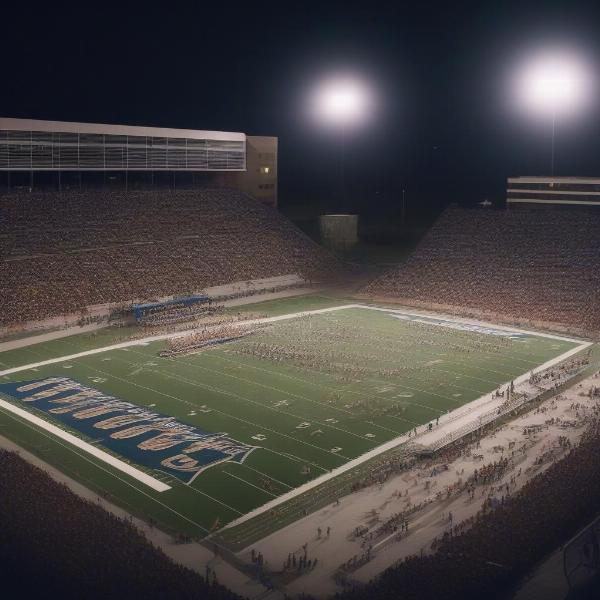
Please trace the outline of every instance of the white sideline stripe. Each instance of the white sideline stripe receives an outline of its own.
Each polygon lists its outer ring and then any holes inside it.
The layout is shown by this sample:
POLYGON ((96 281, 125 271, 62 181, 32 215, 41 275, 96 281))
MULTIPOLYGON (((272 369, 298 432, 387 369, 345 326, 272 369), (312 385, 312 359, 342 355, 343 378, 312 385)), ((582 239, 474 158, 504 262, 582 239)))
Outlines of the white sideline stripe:
MULTIPOLYGON (((405 433, 314 479, 288 492, 232 521, 221 528, 219 532, 239 525, 338 476, 371 459, 406 442, 416 441, 414 436, 410 438, 405 433)), ((577 339, 497 325, 489 323, 459 318, 444 317, 439 315, 422 313, 415 313, 399 309, 389 309, 358 304, 339 306, 338 309, 355 308, 361 308, 383 312, 402 314, 421 317, 425 316, 447 321, 491 327, 498 329, 571 342, 578 345, 558 356, 526 372, 513 380, 515 384, 521 383, 529 378, 531 372, 536 373, 544 370, 591 346, 594 342, 587 342, 577 339)), ((486 410, 489 410, 489 400, 490 392, 440 417, 440 424, 431 433, 426 430, 418 435, 422 442, 426 436, 428 445, 434 441, 432 437, 442 437, 448 433, 443 425, 450 425, 451 430, 457 429, 461 424, 457 418, 467 415, 475 409, 485 405, 486 410)), ((499 384, 496 389, 508 385, 510 380, 503 384, 499 384)), ((418 426, 424 428, 426 424, 418 426)))
MULTIPOLYGON (((222 527, 219 532, 241 524, 267 511, 312 489, 373 458, 406 442, 415 441, 415 436, 409 438, 406 433, 391 440, 324 474, 290 491, 238 518, 222 527)), ((454 423, 456 429, 463 423, 457 423, 457 416, 463 416, 481 405, 489 402, 489 392, 479 398, 440 417, 440 425, 435 428, 433 432, 424 431, 430 436, 442 437, 451 432, 444 430, 443 425, 454 423)), ((554 365, 590 346, 593 342, 586 342, 531 370, 536 373, 554 365)), ((529 371, 514 380, 515 385, 529 379, 529 371)), ((498 388, 510 383, 499 384, 498 388)), ((419 428, 424 428, 427 424, 422 424, 419 428)), ((424 441, 421 436, 419 440, 424 441)))
MULTIPOLYGON (((135 346, 144 346, 151 342, 186 336, 194 332, 204 330, 199 328, 196 330, 192 329, 168 334, 163 334, 124 342, 73 354, 15 367, 0 371, 0 376, 9 375, 18 372, 61 362, 66 362, 80 358, 105 352, 135 346)), ((357 304, 350 304, 309 311, 305 311, 271 317, 241 321, 232 324, 232 326, 237 326, 258 324, 274 322, 305 316, 311 314, 318 314, 330 312, 348 308, 355 308, 359 307, 368 308, 357 304)))
POLYGON ((12 413, 66 441, 80 449, 140 481, 158 492, 163 492, 172 488, 170 486, 147 474, 117 458, 101 450, 87 442, 40 418, 23 409, 19 408, 0 398, 0 406, 12 413))
MULTIPOLYGON (((321 314, 346 309, 358 308, 417 317, 425 317, 452 322, 481 326, 514 332, 525 333, 530 335, 577 343, 582 340, 551 334, 532 331, 494 324, 489 322, 472 320, 455 317, 449 317, 433 313, 421 312, 413 312, 400 309, 378 307, 355 303, 308 311, 304 311, 259 319, 255 319, 237 322, 231 325, 237 326, 267 323, 282 321, 314 314, 321 314)), ((143 346, 152 342, 186 336, 197 330, 193 330, 164 334, 149 337, 120 343, 34 363, 14 367, 0 371, 0 377, 21 371, 76 359, 113 350, 126 348, 134 346, 143 346)))

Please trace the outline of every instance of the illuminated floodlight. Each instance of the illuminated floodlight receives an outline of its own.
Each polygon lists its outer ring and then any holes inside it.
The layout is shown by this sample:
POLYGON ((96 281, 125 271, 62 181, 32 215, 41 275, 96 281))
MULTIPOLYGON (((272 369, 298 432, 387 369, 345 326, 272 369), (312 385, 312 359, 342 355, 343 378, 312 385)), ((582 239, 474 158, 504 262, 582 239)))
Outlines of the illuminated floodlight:
POLYGON ((372 93, 368 86, 355 77, 339 77, 327 80, 317 87, 311 98, 311 111, 322 123, 333 126, 346 127, 359 124, 367 119, 373 105, 372 93))
POLYGON ((551 174, 554 175, 556 125, 558 120, 580 115, 594 97, 594 68, 581 56, 570 50, 554 48, 540 51, 525 61, 515 74, 513 92, 516 102, 529 116, 546 121, 551 128, 551 174))
POLYGON ((573 114, 579 112, 591 98, 591 69, 583 59, 573 52, 564 50, 545 50, 534 55, 521 66, 515 79, 515 96, 520 107, 535 116, 546 118, 550 117, 554 118, 573 114))

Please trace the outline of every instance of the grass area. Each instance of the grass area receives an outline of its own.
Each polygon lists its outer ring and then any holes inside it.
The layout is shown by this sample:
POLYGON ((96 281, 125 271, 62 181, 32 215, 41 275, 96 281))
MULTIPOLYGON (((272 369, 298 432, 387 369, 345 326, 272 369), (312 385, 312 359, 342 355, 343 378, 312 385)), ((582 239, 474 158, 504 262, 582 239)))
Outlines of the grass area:
MULTIPOLYGON (((12 350, 0 351, 0 371, 9 368, 55 358, 110 345, 128 340, 134 335, 139 335, 142 330, 138 326, 118 327, 111 326, 91 332, 77 334, 62 338, 51 340, 12 350)), ((329 307, 344 304, 342 300, 332 297, 311 294, 235 306, 225 310, 229 313, 259 312, 268 316, 275 316, 295 312, 329 307)), ((35 335, 41 334, 37 331, 35 335)))
MULTIPOLYGON (((433 322, 400 319, 389 313, 355 308, 275 322, 249 337, 196 354, 167 359, 158 356, 164 342, 113 350, 23 371, 0 378, 1 383, 65 376, 108 394, 210 432, 225 432, 236 441, 256 447, 241 464, 226 460, 203 471, 188 485, 166 468, 151 473, 173 487, 161 494, 13 415, 0 410, 0 432, 69 475, 139 515, 152 518, 166 529, 203 537, 218 523, 224 524, 416 427, 430 422, 574 347, 574 343, 527 334, 506 336, 452 328, 433 322)), ((120 330, 104 330, 95 336, 74 336, 0 354, 3 364, 25 364, 113 343, 120 330)), ((266 515, 221 537, 233 547, 241 547, 302 514, 305 506, 300 499, 273 519, 266 515)), ((274 315, 344 304, 332 297, 310 296, 277 300, 237 308, 274 315)), ((340 492, 340 481, 333 479, 311 494, 314 510, 340 492)), ((89 440, 104 448, 110 432, 99 430, 89 440)), ((35 402, 19 404, 51 420, 56 417, 35 408, 35 402)))
POLYGON ((90 332, 77 334, 42 342, 11 350, 0 351, 0 370, 6 369, 18 366, 69 355, 93 349, 100 348, 125 341, 131 338, 132 334, 140 332, 139 328, 134 326, 128 327, 109 327, 90 332))

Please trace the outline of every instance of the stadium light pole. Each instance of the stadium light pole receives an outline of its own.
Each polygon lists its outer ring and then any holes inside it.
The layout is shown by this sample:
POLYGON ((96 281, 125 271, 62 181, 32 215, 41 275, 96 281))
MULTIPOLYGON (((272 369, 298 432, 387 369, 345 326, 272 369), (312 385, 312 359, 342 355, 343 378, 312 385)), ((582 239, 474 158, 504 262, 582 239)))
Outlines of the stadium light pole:
POLYGON ((579 112, 590 97, 591 78, 590 70, 583 59, 571 52, 559 49, 542 51, 524 62, 517 74, 516 80, 515 93, 518 102, 524 110, 538 117, 551 120, 551 175, 554 175, 555 163, 556 126, 558 119, 579 112))
POLYGON ((552 122, 551 145, 551 176, 554 176, 555 148, 555 144, 556 124, 556 110, 553 110, 552 115, 552 122))
POLYGON ((340 158, 340 188, 342 203, 346 201, 345 184, 346 138, 349 130, 358 126, 366 120, 372 104, 372 95, 367 85, 354 77, 336 77, 323 82, 315 89, 312 100, 312 111, 320 122, 324 125, 338 130, 339 134, 340 158))

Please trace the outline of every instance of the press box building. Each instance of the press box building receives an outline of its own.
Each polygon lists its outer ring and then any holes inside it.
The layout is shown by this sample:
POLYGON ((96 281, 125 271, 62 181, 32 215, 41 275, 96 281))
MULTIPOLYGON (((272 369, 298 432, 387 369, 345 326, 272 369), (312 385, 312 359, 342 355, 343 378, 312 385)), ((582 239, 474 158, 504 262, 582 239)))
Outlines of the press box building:
POLYGON ((85 123, 6 118, 0 118, 0 192, 17 188, 32 188, 48 187, 61 190, 82 187, 123 187, 130 189, 153 187, 231 187, 242 190, 265 204, 277 207, 277 138, 266 136, 248 136, 244 133, 85 123))
POLYGON ((508 209, 523 206, 530 207, 600 207, 600 178, 582 177, 536 177, 521 176, 507 179, 507 196, 506 200, 508 209))

